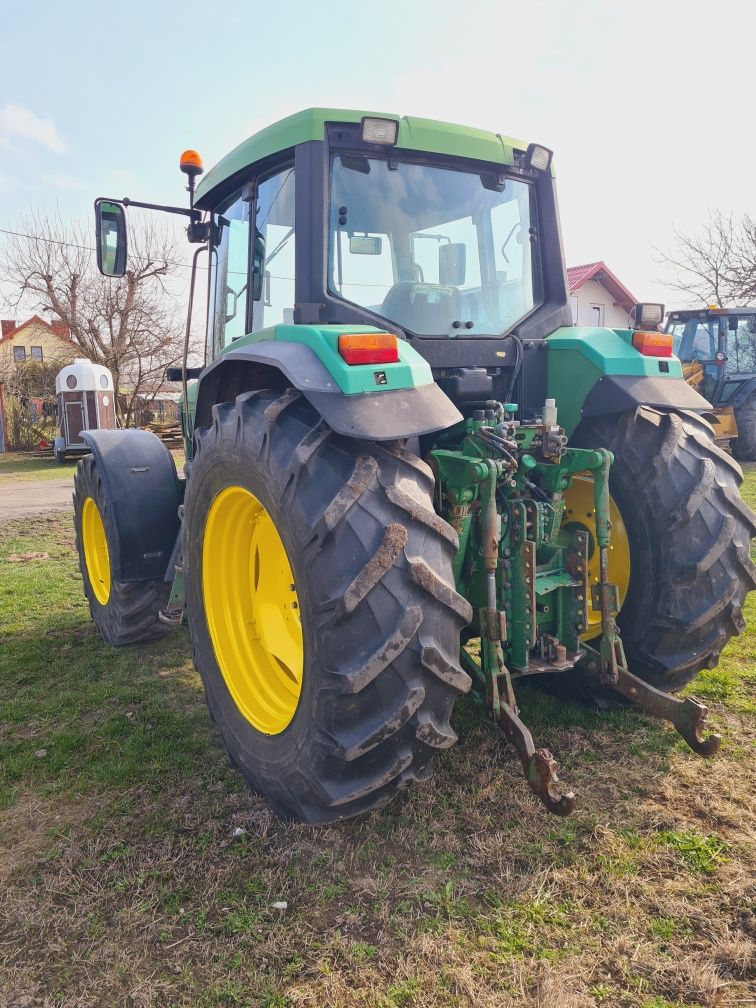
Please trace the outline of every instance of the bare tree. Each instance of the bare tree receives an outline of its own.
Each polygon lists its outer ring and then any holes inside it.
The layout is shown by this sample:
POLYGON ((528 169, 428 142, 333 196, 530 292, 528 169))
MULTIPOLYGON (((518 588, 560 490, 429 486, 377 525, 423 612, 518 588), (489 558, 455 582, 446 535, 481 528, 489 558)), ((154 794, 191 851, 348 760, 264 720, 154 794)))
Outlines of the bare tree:
POLYGON ((2 384, 6 410, 7 429, 6 433, 8 446, 12 450, 32 450, 41 440, 50 440, 57 432, 57 408, 55 390, 55 377, 66 361, 65 357, 57 360, 52 356, 43 362, 31 361, 15 362, 10 355, 0 353, 0 380, 2 384))
POLYGON ((55 378, 61 368, 70 362, 70 355, 62 354, 52 354, 47 352, 44 362, 29 360, 22 362, 16 362, 9 353, 0 353, 0 381, 4 386, 5 394, 21 399, 34 398, 55 399, 55 378))
POLYGON ((664 281, 666 285, 681 292, 692 305, 715 303, 721 306, 746 306, 756 301, 756 220, 747 214, 738 220, 714 210, 700 233, 686 234, 675 231, 675 248, 667 253, 660 253, 661 259, 673 271, 664 281))
POLYGON ((175 299, 166 282, 180 267, 174 240, 168 232, 130 221, 128 270, 122 279, 109 279, 98 274, 91 234, 75 223, 65 224, 60 217, 31 212, 13 229, 23 236, 10 236, 0 252, 0 281, 15 294, 9 304, 17 311, 21 306, 32 312, 53 314, 69 326, 71 340, 87 358, 110 369, 120 396, 116 396, 121 422, 131 423, 137 399, 151 401, 161 384, 165 368, 180 361, 182 345, 182 318, 175 299))

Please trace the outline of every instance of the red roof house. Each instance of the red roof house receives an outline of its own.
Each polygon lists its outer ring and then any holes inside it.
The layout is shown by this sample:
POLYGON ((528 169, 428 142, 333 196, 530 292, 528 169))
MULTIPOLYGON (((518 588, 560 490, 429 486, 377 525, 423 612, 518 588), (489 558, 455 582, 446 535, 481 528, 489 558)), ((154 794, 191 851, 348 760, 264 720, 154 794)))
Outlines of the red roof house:
POLYGON ((627 326, 629 313, 638 300, 633 295, 602 261, 567 268, 567 277, 574 324, 586 326, 595 325, 613 328, 622 328, 627 326))
POLYGON ((31 361, 66 364, 82 352, 71 339, 68 325, 61 320, 45 321, 38 314, 21 323, 6 319, 0 320, 0 358, 18 363, 23 363, 31 361))

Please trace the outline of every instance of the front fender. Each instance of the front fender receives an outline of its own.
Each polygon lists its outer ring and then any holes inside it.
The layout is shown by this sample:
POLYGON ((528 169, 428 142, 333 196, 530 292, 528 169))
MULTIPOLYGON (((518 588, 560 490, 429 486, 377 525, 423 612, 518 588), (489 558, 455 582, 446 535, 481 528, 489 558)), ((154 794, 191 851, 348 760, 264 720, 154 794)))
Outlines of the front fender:
POLYGON ((179 531, 178 511, 181 501, 181 492, 173 458, 163 443, 152 432, 130 429, 105 429, 81 432, 95 459, 97 475, 101 478, 112 518, 108 539, 111 569, 116 580, 129 582, 164 578, 179 531))

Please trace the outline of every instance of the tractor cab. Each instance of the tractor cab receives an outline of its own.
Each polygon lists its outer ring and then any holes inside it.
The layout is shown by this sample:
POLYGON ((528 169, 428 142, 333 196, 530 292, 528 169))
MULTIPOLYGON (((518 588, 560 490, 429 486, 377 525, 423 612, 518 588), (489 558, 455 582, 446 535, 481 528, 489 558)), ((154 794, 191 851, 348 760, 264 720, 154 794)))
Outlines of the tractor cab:
MULTIPOLYGON (((713 418, 718 441, 727 446, 736 439, 744 445, 751 435, 749 430, 744 438, 742 428, 744 420, 737 417, 756 395, 756 308, 729 308, 709 307, 704 309, 682 310, 670 313, 665 330, 673 335, 673 350, 681 360, 686 381, 711 402, 714 408, 713 418)), ((752 452, 738 452, 736 443, 734 449, 745 459, 752 459, 752 452)))

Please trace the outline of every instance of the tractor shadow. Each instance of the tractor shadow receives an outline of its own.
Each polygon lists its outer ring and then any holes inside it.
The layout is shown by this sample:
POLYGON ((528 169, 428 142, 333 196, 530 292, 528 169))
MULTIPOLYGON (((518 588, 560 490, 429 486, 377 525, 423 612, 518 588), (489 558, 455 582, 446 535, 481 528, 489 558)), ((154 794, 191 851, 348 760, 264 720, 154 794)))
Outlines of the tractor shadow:
MULTIPOLYGON (((222 784, 225 791, 248 794, 244 781, 227 763, 220 736, 210 721, 200 680, 193 666, 188 632, 182 627, 156 643, 119 649, 103 643, 77 608, 57 614, 51 625, 40 632, 9 634, 4 647, 16 680, 6 683, 5 723, 0 737, 5 744, 2 804, 11 805, 18 787, 41 786, 77 791, 156 785, 169 777, 173 795, 182 791, 182 778, 191 790, 199 778, 222 784), (34 756, 41 748, 47 752, 44 758, 34 756)), ((556 756, 561 778, 579 793, 578 816, 590 807, 608 819, 623 818, 625 803, 647 793, 649 777, 669 771, 670 755, 686 747, 670 727, 626 706, 603 713, 561 686, 545 689, 528 682, 515 685, 521 714, 538 747, 545 746, 556 756)), ((464 807, 467 818, 487 818, 490 795, 495 794, 502 810, 520 809, 521 815, 549 822, 551 818, 530 793, 514 752, 470 696, 457 701, 451 721, 460 741, 436 758, 434 784, 416 783, 381 811, 334 826, 347 838, 357 825, 360 833, 370 822, 380 836, 402 816, 418 814, 428 804, 464 807)), ((282 824, 283 831, 306 827, 282 824)))

